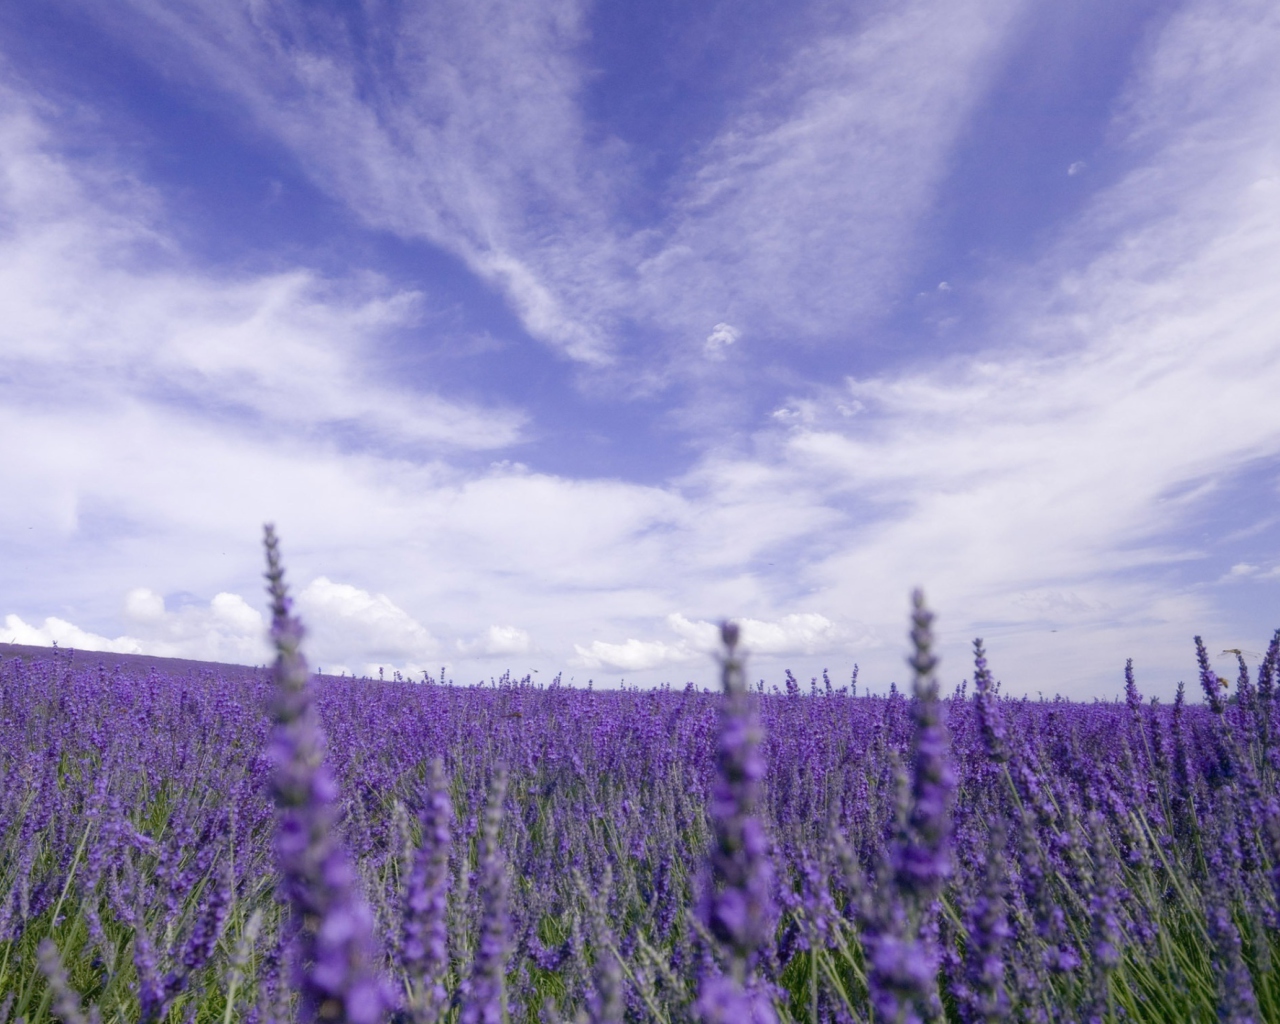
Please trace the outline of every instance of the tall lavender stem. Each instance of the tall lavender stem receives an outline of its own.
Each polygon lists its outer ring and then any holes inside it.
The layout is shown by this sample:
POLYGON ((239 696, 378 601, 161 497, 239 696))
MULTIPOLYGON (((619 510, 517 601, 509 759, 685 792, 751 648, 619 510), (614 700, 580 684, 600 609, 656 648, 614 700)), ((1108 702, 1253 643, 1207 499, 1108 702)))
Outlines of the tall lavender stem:
POLYGON ((913 747, 912 804, 908 825, 907 841, 899 847, 895 872, 900 891, 913 894, 921 906, 934 899, 951 870, 949 851, 950 829, 949 800, 955 785, 955 775, 949 761, 947 730, 942 720, 935 669, 938 661, 932 652, 932 613, 925 607, 923 593, 917 589, 913 594, 912 655, 909 662, 914 672, 914 701, 912 711, 915 728, 913 747))
POLYGON ((893 888, 887 905, 878 908, 864 935, 869 960, 868 985, 876 1019, 901 1024, 913 1024, 939 1018, 942 1010, 937 987, 938 951, 926 923, 942 884, 951 873, 949 800, 956 781, 949 761, 947 732, 942 720, 935 671, 937 660, 932 651, 932 614, 927 610, 921 590, 914 591, 911 638, 913 653, 908 660, 914 674, 912 717, 914 721, 911 796, 905 831, 893 850, 893 888))
POLYGON ((1136 715, 1142 706, 1142 696, 1138 689, 1133 668, 1133 659, 1129 657, 1126 661, 1125 670, 1125 695, 1126 705, 1136 715))
POLYGON ((299 994, 298 1020, 304 1024, 315 1021, 373 1024, 384 1020, 393 1003, 389 989, 374 971, 373 915, 359 893, 356 875, 337 837, 339 791, 324 763, 325 738, 311 699, 308 669, 299 647, 305 630, 292 613, 274 528, 265 527, 267 571, 272 608, 271 638, 276 651, 274 715, 275 725, 267 749, 272 766, 271 787, 278 813, 275 853, 280 875, 277 893, 289 907, 288 927, 294 984, 299 994))
POLYGON ((494 775, 485 809, 480 840, 478 883, 482 911, 479 940, 467 993, 462 1005, 460 1021, 464 1024, 500 1024, 506 1017, 505 971, 509 951, 511 924, 508 909, 508 885, 505 861, 498 843, 507 784, 507 770, 500 765, 494 775))
POLYGON ((963 1008, 967 1020, 992 1024, 1009 1019, 1011 1011, 1009 994, 1005 984, 1005 948, 1011 936, 1006 895, 1008 886, 1004 856, 1005 834, 1002 822, 998 820, 991 828, 989 849, 982 889, 969 910, 967 917, 966 983, 967 995, 963 1008))
MULTIPOLYGON (((79 996, 70 984, 57 947, 51 939, 46 938, 40 942, 37 953, 37 960, 40 971, 44 975, 52 993, 52 1012, 65 1024, 97 1024, 101 1017, 95 1006, 87 1016, 81 1008, 79 996)), ((12 996, 5 1003, 2 1019, 7 1019, 12 996)))
POLYGON ((1006 731, 997 705, 990 673, 985 656, 982 639, 978 638, 973 641, 975 669, 974 674, 974 701, 980 728, 989 757, 993 762, 1002 763, 1009 761, 1009 751, 1006 731))
POLYGON ((423 839, 415 854, 408 879, 403 929, 402 962, 410 983, 410 1009, 415 1021, 424 1024, 436 1020, 445 995, 442 980, 448 965, 447 934, 447 906, 450 877, 449 864, 453 810, 444 775, 442 760, 438 756, 430 763, 426 799, 419 815, 423 839))
POLYGON ((1209 707, 1216 714, 1221 714, 1224 708, 1221 696, 1221 684, 1217 675, 1213 670, 1210 665, 1206 649, 1200 636, 1194 636, 1194 641, 1196 648, 1201 684, 1209 707))
POLYGON ((764 764, 759 748, 764 735, 745 683, 745 661, 739 650, 739 626, 727 621, 721 625, 723 700, 717 756, 717 778, 711 794, 709 813, 714 834, 709 859, 711 879, 700 908, 702 920, 727 955, 729 975, 704 976, 695 1010, 703 1022, 752 1022, 756 1024, 775 1024, 776 1015, 768 995, 750 984, 750 974, 774 929, 773 874, 765 831, 757 815, 764 764))

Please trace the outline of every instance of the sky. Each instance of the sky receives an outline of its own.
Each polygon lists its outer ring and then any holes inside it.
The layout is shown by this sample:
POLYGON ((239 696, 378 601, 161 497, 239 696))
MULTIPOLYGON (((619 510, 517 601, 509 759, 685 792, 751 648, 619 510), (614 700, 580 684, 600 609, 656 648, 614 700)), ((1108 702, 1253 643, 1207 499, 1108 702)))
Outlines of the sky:
POLYGON ((714 684, 716 622, 741 620, 753 676, 780 685, 784 669, 874 691, 904 683, 910 590, 922 586, 936 617, 945 688, 971 674, 970 642, 981 636, 1004 693, 1113 699, 1131 656, 1142 692, 1169 700, 1179 679, 1197 689, 1193 635, 1202 634, 1220 673, 1235 676, 1234 647, 1255 662, 1280 622, 1280 10, 1272 0, 1087 0, 1064 6, 1020 0, 617 0, 309 0, 10 0, 0 21, 0 641, 252 663, 266 662, 261 527, 275 523, 313 664, 329 672, 490 679, 504 672, 596 686, 714 684))

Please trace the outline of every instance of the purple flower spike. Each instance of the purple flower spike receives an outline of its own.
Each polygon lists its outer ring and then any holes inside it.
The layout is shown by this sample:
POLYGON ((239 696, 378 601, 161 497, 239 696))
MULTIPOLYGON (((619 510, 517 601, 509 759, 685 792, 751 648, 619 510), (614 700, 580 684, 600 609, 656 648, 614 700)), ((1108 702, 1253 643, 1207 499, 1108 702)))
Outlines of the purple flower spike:
POLYGON ((1005 834, 1001 823, 997 822, 992 829, 983 887, 970 909, 967 918, 966 986, 968 993, 965 1009, 969 1011, 969 1019, 991 1024, 1010 1018, 1010 1000, 1005 984, 1004 952, 1012 933, 1008 921, 1006 893, 1007 884, 1004 854, 1005 834))
POLYGON ((912 716, 914 721, 911 797, 905 832, 893 847, 894 884, 883 905, 878 907, 864 923, 864 944, 868 957, 868 988, 877 1019, 910 1024, 939 1018, 942 1012, 937 983, 938 951, 929 916, 942 884, 950 874, 950 796, 956 781, 949 760, 947 731, 942 722, 935 671, 937 660, 932 651, 932 615, 926 608, 921 590, 913 593, 912 640, 913 654, 908 660, 914 672, 912 716))
POLYGON ((1249 971, 1243 960, 1240 934, 1228 909, 1219 902, 1208 909, 1208 931, 1214 946, 1214 965, 1217 972, 1219 989, 1217 1006, 1218 1020, 1230 1024, 1254 1024, 1262 1018, 1249 971))
POLYGON ((1280 629, 1277 629, 1273 635, 1264 658, 1259 667, 1257 688, 1260 700, 1265 704, 1269 704, 1273 699, 1275 691, 1275 675, 1280 657, 1280 629))
POLYGON ((437 756, 430 765, 426 801, 419 815, 422 832, 422 843, 416 852, 408 880, 403 930, 402 963, 411 985, 410 1009, 415 1021, 424 1022, 436 1020, 445 994, 442 982, 448 963, 447 938, 447 906, 450 877, 449 864, 453 810, 444 775, 442 760, 437 756))
POLYGON ((1006 731, 995 701, 991 676, 985 656, 982 640, 978 638, 973 641, 975 667, 974 678, 974 700, 979 724, 990 759, 998 764, 1009 761, 1009 751, 1006 731))
POLYGON ((324 764, 325 738, 312 703, 307 665, 299 649, 304 632, 299 619, 292 617, 274 528, 266 526, 265 539, 272 613, 271 638, 276 649, 274 718, 276 723, 267 750, 272 767, 271 788, 278 812, 275 852, 280 875, 278 893, 291 910, 288 930, 295 985, 300 995, 298 1020, 307 1024, 314 1021, 379 1024, 394 1005, 390 989, 374 970, 373 916, 358 892, 356 875, 336 836, 338 789, 324 764))
POLYGON ((755 1020, 765 1024, 776 1019, 769 997, 748 987, 748 976, 776 928, 772 894, 774 874, 766 834, 757 814, 764 764, 759 748, 764 734, 745 682, 745 664, 738 647, 740 636, 738 625, 726 621, 720 629, 724 650, 721 660, 724 693, 717 753, 717 778, 712 791, 709 810, 714 837, 709 857, 710 881, 699 908, 702 921, 727 954, 730 962, 730 976, 704 976, 695 1010, 703 1021, 755 1020))
POLYGON ((1130 710, 1136 714, 1141 708, 1143 698, 1137 687, 1133 667, 1133 660, 1130 658, 1126 660, 1125 673, 1125 701, 1130 710))
MULTIPOLYGON (((97 1024, 100 1018, 97 1008, 93 1008, 88 1016, 82 1011, 79 997, 70 984, 57 947, 51 939, 45 938, 39 945, 37 955, 38 967, 48 982, 52 995, 52 1011, 65 1024, 97 1024)), ((4 1005, 4 1015, 1 1019, 6 1019, 13 999, 11 995, 4 1005)))
POLYGON ((937 659, 932 653, 932 613, 925 608, 923 593, 918 589, 913 595, 913 625, 911 636, 914 650, 909 662, 915 673, 912 714, 915 726, 913 749, 912 804, 908 825, 907 841, 900 846, 895 866, 897 880, 900 890, 918 893, 920 906, 931 900, 951 871, 949 852, 950 827, 949 802, 956 781, 949 759, 947 731, 942 721, 937 682, 934 675, 937 659))
POLYGON ((509 952, 511 925, 508 909, 508 884, 506 866, 499 844, 499 839, 507 782, 506 768, 498 767, 493 778, 481 828, 478 886, 483 917, 480 923, 480 934, 471 977, 461 1013, 461 1024, 502 1024, 506 1015, 505 971, 509 952))
POLYGON ((694 1008, 699 1020, 708 1024, 777 1024, 778 1019, 772 1002, 764 992, 747 988, 733 978, 722 975, 713 975, 704 979, 700 988, 700 994, 694 1008))
POLYGON ((1224 708, 1221 696, 1221 684, 1219 678, 1210 665, 1206 649, 1200 636, 1195 636, 1194 641, 1196 648, 1201 684, 1208 705, 1215 714, 1221 714, 1224 708))

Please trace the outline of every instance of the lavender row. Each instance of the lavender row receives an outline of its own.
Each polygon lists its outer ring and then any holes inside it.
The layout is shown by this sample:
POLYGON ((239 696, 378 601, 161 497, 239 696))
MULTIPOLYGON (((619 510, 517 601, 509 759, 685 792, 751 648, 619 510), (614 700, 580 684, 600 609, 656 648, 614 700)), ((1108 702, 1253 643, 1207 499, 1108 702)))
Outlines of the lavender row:
POLYGON ((273 560, 274 636, 282 656, 274 672, 232 671, 202 679, 108 672, 65 654, 0 671, 0 1020, 283 1021, 720 1020, 729 1021, 1280 1020, 1280 993, 1271 966, 1276 949, 1280 848, 1273 641, 1255 677, 1244 667, 1227 695, 1200 651, 1201 704, 1144 702, 1130 670, 1124 703, 1034 702, 1001 698, 979 644, 971 683, 938 696, 927 611, 918 603, 912 624, 913 693, 874 697, 825 682, 775 692, 748 685, 733 630, 725 630, 724 694, 682 690, 592 692, 507 678, 475 687, 308 678, 301 635, 273 560))

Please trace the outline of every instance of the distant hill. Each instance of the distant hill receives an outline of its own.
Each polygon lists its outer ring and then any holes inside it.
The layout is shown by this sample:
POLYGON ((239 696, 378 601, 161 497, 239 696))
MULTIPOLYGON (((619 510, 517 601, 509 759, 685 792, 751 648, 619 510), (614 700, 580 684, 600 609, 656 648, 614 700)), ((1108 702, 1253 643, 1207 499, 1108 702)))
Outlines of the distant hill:
POLYGON ((80 650, 69 648, 56 648, 5 643, 0 643, 0 663, 16 657, 25 662, 58 660, 82 669, 101 665, 113 671, 117 666, 123 671, 132 674, 145 674, 154 669, 158 673, 173 677, 198 677, 210 674, 223 677, 251 676, 265 671, 263 667, 140 655, 80 650))

